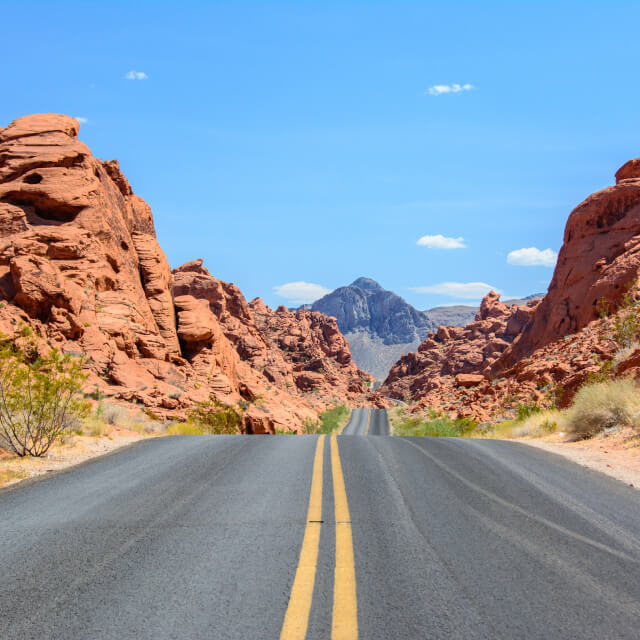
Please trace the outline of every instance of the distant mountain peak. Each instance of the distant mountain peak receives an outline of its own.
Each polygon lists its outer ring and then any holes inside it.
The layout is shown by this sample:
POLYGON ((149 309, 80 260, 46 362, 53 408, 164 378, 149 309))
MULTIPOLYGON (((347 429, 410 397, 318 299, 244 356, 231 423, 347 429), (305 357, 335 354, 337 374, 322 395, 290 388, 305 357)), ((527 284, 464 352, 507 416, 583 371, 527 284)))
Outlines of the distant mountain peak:
POLYGON ((354 286, 364 290, 371 291, 384 291, 381 285, 372 279, 364 277, 360 277, 348 286, 354 286))

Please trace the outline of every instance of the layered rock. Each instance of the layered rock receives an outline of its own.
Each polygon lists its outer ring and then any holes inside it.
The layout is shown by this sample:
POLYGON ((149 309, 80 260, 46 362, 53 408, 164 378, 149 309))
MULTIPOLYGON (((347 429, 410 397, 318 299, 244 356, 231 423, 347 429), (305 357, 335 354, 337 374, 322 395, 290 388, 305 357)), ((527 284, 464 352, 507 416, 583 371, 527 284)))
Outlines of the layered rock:
MULTIPOLYGON (((211 396, 225 404, 245 407, 244 426, 247 432, 272 432, 276 429, 299 430, 304 419, 313 419, 329 400, 322 395, 310 399, 298 391, 293 367, 279 347, 267 341, 255 324, 250 308, 236 286, 214 279, 197 260, 172 271, 155 235, 152 213, 146 202, 134 194, 117 161, 101 162, 77 138, 80 126, 74 118, 55 114, 40 114, 19 118, 0 132, 0 331, 16 339, 28 326, 42 349, 54 346, 86 358, 85 367, 89 375, 88 390, 144 404, 160 415, 182 415, 193 403, 211 396)), ((344 386, 342 378, 334 387, 331 381, 322 384, 322 389, 342 398, 344 386)))

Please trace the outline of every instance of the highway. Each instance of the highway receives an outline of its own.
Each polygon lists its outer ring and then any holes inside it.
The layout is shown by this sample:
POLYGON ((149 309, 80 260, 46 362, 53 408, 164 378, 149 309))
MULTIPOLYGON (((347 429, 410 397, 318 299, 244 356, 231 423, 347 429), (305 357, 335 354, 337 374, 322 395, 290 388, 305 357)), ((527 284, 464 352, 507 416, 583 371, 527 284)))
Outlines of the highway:
POLYGON ((0 637, 4 639, 156 639, 432 639, 637 639, 640 620, 640 493, 619 482, 544 451, 513 442, 458 439, 370 437, 388 428, 383 411, 358 410, 342 436, 184 436, 154 439, 49 478, 0 491, 0 637))
POLYGON ((350 421, 343 431, 342 435, 390 435, 390 427, 385 409, 353 409, 350 421))

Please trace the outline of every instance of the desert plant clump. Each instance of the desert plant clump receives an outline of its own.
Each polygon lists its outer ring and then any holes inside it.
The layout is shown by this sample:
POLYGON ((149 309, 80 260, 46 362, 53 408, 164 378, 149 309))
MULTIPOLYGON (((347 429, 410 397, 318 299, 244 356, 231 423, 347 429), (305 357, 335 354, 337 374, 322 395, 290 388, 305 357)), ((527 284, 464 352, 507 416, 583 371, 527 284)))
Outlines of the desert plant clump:
POLYGON ((190 421, 197 425, 202 427, 207 433, 219 435, 224 434, 237 434, 241 432, 242 420, 242 408, 238 408, 223 405, 217 400, 210 398, 209 400, 198 403, 188 412, 188 417, 190 421))
POLYGON ((81 372, 82 361, 53 349, 45 356, 38 356, 33 348, 26 354, 16 349, 15 344, 5 339, 0 346, 0 439, 5 446, 19 456, 42 456, 65 432, 73 429, 81 419, 87 415, 89 408, 81 393, 82 384, 86 376, 81 372))
POLYGON ((571 405, 562 416, 562 424, 565 430, 582 439, 591 437, 610 427, 633 425, 635 416, 640 409, 640 391, 636 382, 629 378, 622 378, 614 380, 586 385, 579 389, 571 405))
POLYGON ((428 409, 426 418, 416 415, 407 415, 398 411, 390 415, 393 431, 393 435, 400 436, 423 437, 470 437, 478 434, 479 424, 470 418, 462 418, 452 419, 432 409, 428 409))

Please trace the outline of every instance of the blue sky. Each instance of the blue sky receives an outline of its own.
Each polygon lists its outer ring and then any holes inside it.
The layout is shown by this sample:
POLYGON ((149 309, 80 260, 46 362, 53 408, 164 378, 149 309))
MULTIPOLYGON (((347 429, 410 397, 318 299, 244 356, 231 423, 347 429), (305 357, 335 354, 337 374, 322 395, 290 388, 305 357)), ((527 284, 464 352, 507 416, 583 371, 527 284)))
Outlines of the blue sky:
POLYGON ((593 191, 612 183, 615 170, 629 158, 640 156, 638 2, 221 2, 111 2, 2 2, 4 56, 0 127, 27 113, 55 111, 85 118, 80 135, 98 158, 119 160, 135 191, 152 205, 158 236, 172 266, 200 256, 215 276, 236 283, 249 299, 259 295, 271 306, 311 297, 316 290, 299 282, 331 289, 368 275, 420 308, 478 299, 484 282, 513 297, 546 290, 553 267, 522 265, 534 262, 552 263, 570 210, 593 191))

